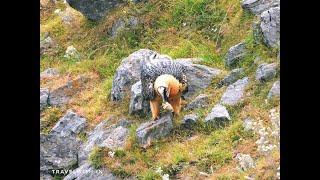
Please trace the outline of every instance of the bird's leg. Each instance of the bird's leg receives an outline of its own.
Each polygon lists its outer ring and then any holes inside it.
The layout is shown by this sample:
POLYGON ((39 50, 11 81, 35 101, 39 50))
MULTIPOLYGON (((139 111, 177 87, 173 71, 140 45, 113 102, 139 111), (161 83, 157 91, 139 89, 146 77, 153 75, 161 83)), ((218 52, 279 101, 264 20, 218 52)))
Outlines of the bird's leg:
POLYGON ((152 120, 156 120, 159 119, 160 109, 160 99, 161 101, 160 97, 156 97, 155 99, 150 101, 150 106, 152 114, 152 120))

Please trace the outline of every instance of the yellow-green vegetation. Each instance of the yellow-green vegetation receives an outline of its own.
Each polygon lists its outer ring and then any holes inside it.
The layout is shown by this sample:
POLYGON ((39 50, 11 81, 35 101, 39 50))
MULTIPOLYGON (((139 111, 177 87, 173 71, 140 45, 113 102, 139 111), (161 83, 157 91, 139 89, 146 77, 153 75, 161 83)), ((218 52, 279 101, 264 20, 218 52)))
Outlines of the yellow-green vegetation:
MULTIPOLYGON (((266 102, 266 97, 274 81, 261 84, 254 80, 257 66, 253 63, 257 56, 269 63, 276 62, 278 49, 269 49, 262 44, 254 44, 251 24, 256 20, 254 16, 242 10, 239 0, 150 0, 143 3, 134 4, 130 3, 114 10, 100 22, 94 23, 75 13, 76 21, 71 25, 64 24, 59 16, 53 13, 54 8, 47 13, 41 14, 41 39, 46 32, 59 44, 59 51, 53 55, 43 55, 40 61, 41 71, 53 67, 60 70, 61 77, 69 75, 76 75, 88 73, 94 74, 96 78, 86 89, 78 93, 66 108, 46 108, 41 114, 41 120, 45 122, 42 132, 48 132, 68 108, 73 108, 87 119, 89 127, 93 127, 103 120, 111 116, 120 118, 125 116, 133 122, 129 129, 130 134, 124 150, 115 151, 114 158, 109 157, 106 149, 95 148, 88 158, 95 168, 107 167, 116 175, 123 178, 134 175, 140 179, 162 179, 156 171, 160 166, 164 174, 168 174, 172 177, 192 177, 192 179, 204 179, 202 172, 212 175, 212 179, 244 179, 243 177, 250 174, 256 174, 258 179, 274 178, 280 155, 275 150, 271 157, 259 156, 256 151, 255 142, 258 137, 251 132, 244 131, 242 124, 243 119, 248 116, 257 119, 261 119, 266 125, 270 124, 268 114, 269 110, 279 106, 279 99, 266 102), (198 114, 200 119, 192 130, 183 129, 180 125, 183 116, 191 112, 182 111, 181 115, 174 120, 174 130, 169 137, 155 142, 147 149, 139 148, 135 138, 135 131, 139 125, 147 119, 128 115, 129 98, 127 98, 121 103, 114 103, 110 101, 110 96, 113 76, 122 59, 140 48, 147 48, 175 58, 193 58, 198 57, 203 59, 202 64, 223 70, 223 74, 213 81, 209 88, 195 94, 205 93, 210 95, 210 107, 193 110, 198 114), (245 100, 236 107, 227 107, 232 120, 223 127, 208 127, 202 121, 211 110, 214 105, 218 103, 226 87, 216 88, 217 82, 229 71, 224 65, 224 55, 230 47, 244 40, 249 51, 248 55, 237 67, 245 67, 245 75, 249 77, 250 83, 246 90, 245 100), (251 154, 257 161, 257 168, 246 172, 241 172, 234 170, 237 165, 234 156, 236 152, 251 154), (107 34, 113 22, 120 17, 126 20, 132 16, 139 17, 140 22, 137 27, 122 29, 115 38, 107 34), (80 61, 63 58, 66 48, 71 44, 84 56, 80 61)), ((65 9, 65 5, 59 1, 56 8, 65 9)), ((85 134, 79 136, 85 141, 85 134)), ((278 75, 275 79, 280 79, 278 75)))

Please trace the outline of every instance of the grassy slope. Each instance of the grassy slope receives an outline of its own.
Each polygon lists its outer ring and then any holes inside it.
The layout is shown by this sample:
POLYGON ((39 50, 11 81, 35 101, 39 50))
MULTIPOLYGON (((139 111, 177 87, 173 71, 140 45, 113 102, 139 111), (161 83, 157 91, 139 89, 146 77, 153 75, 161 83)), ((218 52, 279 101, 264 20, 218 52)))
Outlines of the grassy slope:
MULTIPOLYGON (((40 115, 47 126, 44 131, 48 131, 67 109, 72 108, 86 117, 91 127, 110 116, 115 115, 120 118, 126 116, 135 123, 131 128, 130 140, 121 156, 112 159, 100 152, 103 164, 109 167, 116 174, 123 177, 134 174, 142 179, 154 179, 161 178, 155 172, 156 167, 161 167, 167 173, 178 177, 189 176, 200 179, 204 177, 199 172, 211 173, 211 166, 214 171, 214 179, 238 179, 249 173, 254 173, 264 178, 274 176, 279 157, 276 150, 273 156, 267 158, 257 155, 255 142, 258 138, 251 133, 244 132, 242 125, 243 118, 250 116, 255 119, 262 119, 268 125, 269 123, 268 112, 272 107, 280 105, 278 101, 265 102, 265 98, 272 85, 272 81, 261 85, 254 81, 254 74, 256 67, 252 61, 258 56, 267 62, 276 62, 276 51, 267 49, 264 45, 253 43, 251 25, 256 18, 243 11, 238 0, 222 0, 218 1, 210 0, 150 0, 144 3, 126 5, 115 10, 99 23, 89 22, 76 12, 74 13, 76 21, 71 25, 64 25, 60 17, 53 13, 54 7, 41 17, 41 37, 46 31, 59 43, 59 53, 41 58, 41 71, 50 67, 58 68, 63 76, 70 74, 75 75, 89 73, 96 75, 97 77, 86 90, 82 91, 74 97, 72 103, 63 108, 48 108, 40 115), (204 59, 203 64, 227 71, 224 66, 223 57, 229 47, 244 40, 247 41, 251 52, 239 66, 246 67, 246 74, 250 79, 250 84, 246 92, 248 97, 238 107, 228 108, 233 120, 224 128, 220 129, 206 127, 200 122, 193 131, 180 130, 179 125, 185 112, 175 120, 175 129, 173 135, 156 143, 145 151, 138 148, 134 138, 134 133, 138 124, 146 120, 128 116, 128 100, 120 104, 114 104, 109 101, 113 75, 121 60, 133 52, 141 48, 148 48, 175 58, 200 57, 204 59), (141 23, 135 29, 125 29, 115 38, 110 38, 107 33, 113 22, 118 16, 127 19, 131 16, 139 16, 141 23), (234 170, 236 163, 233 159, 234 152, 248 153, 259 162, 257 168, 252 172, 241 173, 234 170), (85 57, 80 63, 63 58, 65 48, 72 44, 85 57), (193 166, 187 164, 192 161, 197 161, 193 166), (178 165, 185 163, 183 170, 178 165), (195 139, 187 140, 191 136, 195 139)), ((219 100, 226 88, 215 89, 216 79, 205 92, 212 95, 209 108, 195 111, 203 118, 219 100)), ((65 9, 63 4, 59 3, 58 8, 65 9)))

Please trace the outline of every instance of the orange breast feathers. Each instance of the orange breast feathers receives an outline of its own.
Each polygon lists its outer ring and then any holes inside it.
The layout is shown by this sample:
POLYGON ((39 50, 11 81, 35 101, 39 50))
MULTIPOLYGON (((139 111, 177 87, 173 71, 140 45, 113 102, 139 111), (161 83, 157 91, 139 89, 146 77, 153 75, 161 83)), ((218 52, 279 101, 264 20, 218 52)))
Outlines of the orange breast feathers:
POLYGON ((177 79, 173 76, 168 74, 164 74, 164 75, 159 76, 156 80, 154 84, 154 86, 155 90, 159 89, 157 88, 162 86, 165 87, 166 87, 169 93, 169 97, 173 97, 179 94, 180 92, 179 90, 181 85, 177 79))

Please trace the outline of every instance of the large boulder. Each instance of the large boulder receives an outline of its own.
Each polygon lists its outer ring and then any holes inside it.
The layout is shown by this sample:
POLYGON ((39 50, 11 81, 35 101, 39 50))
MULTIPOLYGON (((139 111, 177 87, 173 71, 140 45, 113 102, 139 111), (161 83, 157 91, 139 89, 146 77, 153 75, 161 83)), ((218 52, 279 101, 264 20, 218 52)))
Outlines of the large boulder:
POLYGON ((75 166, 77 165, 77 155, 80 142, 75 136, 68 136, 64 137, 55 135, 56 134, 51 134, 47 135, 41 134, 40 137, 40 171, 45 174, 49 174, 52 173, 51 170, 62 169, 71 169, 75 166))
POLYGON ((242 0, 241 4, 242 8, 254 14, 259 14, 268 9, 272 7, 279 6, 280 4, 280 0, 242 0))
POLYGON ((44 109, 44 106, 45 108, 48 104, 49 90, 45 88, 40 88, 40 111, 44 109))
POLYGON ((150 110, 150 108, 149 101, 147 101, 143 99, 141 89, 142 91, 141 82, 142 81, 139 81, 133 85, 131 89, 131 98, 129 108, 129 114, 137 114, 142 116, 147 114, 150 110))
POLYGON ((234 69, 225 77, 224 78, 224 79, 219 82, 219 87, 223 86, 224 85, 229 85, 237 81, 244 73, 244 69, 242 68, 236 68, 238 69, 234 69))
POLYGON ((91 164, 87 162, 85 163, 76 169, 75 169, 64 178, 64 180, 92 180, 90 179, 99 180, 114 180, 118 179, 107 169, 105 168, 95 169, 91 164))
POLYGON ((262 83, 263 82, 268 81, 272 79, 276 76, 277 72, 277 65, 276 63, 266 64, 268 63, 264 63, 259 65, 257 70, 256 71, 256 80, 262 83))
POLYGON ((244 57, 247 53, 247 51, 246 46, 244 42, 242 42, 240 43, 235 45, 230 48, 226 54, 225 59, 225 65, 230 68, 234 67, 240 60, 244 58, 244 57))
POLYGON ((230 116, 225 106, 221 105, 222 104, 218 104, 214 106, 211 111, 204 120, 205 123, 209 124, 213 124, 218 125, 223 124, 228 121, 231 120, 230 116))
POLYGON ((129 91, 134 83, 140 80, 140 61, 146 58, 148 58, 153 54, 157 54, 156 52, 146 49, 141 49, 129 55, 127 58, 123 59, 119 67, 118 67, 113 80, 111 94, 111 100, 114 101, 119 101, 123 99, 127 91, 129 91))
MULTIPOLYGON (((77 10, 82 13, 85 17, 93 21, 98 21, 102 19, 106 14, 115 8, 118 7, 123 4, 127 3, 129 1, 121 0, 66 0, 69 5, 73 8, 77 10)), ((135 0, 131 2, 137 3, 141 0, 135 0)))
POLYGON ((268 94, 267 98, 270 99, 274 97, 280 97, 280 81, 278 81, 274 82, 274 83, 268 94))
POLYGON ((73 135, 74 134, 78 134, 82 131, 83 131, 86 125, 86 120, 85 118, 80 116, 71 110, 68 110, 66 114, 61 118, 59 120, 56 124, 51 130, 50 134, 52 134, 64 137, 67 136, 73 135))
MULTIPOLYGON (((133 84, 140 80, 140 64, 141 60, 148 59, 152 59, 152 61, 158 61, 173 60, 168 56, 159 54, 157 52, 146 49, 140 49, 127 57, 127 58, 123 59, 115 74, 113 81, 111 93, 111 101, 119 101, 123 99, 125 95, 129 92, 133 84)), ((215 77, 222 72, 218 69, 212 68, 202 65, 198 64, 194 64, 192 60, 181 59, 176 61, 186 66, 187 71, 186 71, 189 87, 189 92, 184 97, 189 97, 196 92, 209 86, 214 77, 215 77)))
POLYGON ((241 79, 230 85, 228 87, 225 93, 222 95, 221 100, 221 104, 226 105, 231 105, 231 106, 235 105, 240 101, 243 96, 245 88, 249 82, 249 81, 248 77, 243 77, 245 78, 241 79))
POLYGON ((68 103, 72 96, 79 92, 84 86, 87 81, 88 83, 89 78, 81 75, 72 80, 69 80, 66 84, 62 84, 62 85, 56 88, 54 88, 50 90, 49 99, 49 105, 54 106, 61 106, 67 103, 68 103))
POLYGON ((205 94, 201 94, 199 95, 193 100, 188 104, 186 105, 185 109, 188 110, 193 110, 199 108, 204 108, 208 106, 209 100, 209 96, 205 94))
POLYGON ((189 87, 188 88, 188 92, 183 96, 187 98, 189 98, 190 97, 197 92, 210 86, 211 83, 214 78, 218 76, 221 72, 221 70, 203 65, 197 64, 195 64, 190 61, 176 61, 186 66, 186 74, 189 87))
POLYGON ((108 119, 103 121, 95 127, 93 131, 91 131, 88 135, 87 141, 79 147, 79 152, 78 156, 80 165, 84 164, 87 160, 90 152, 92 151, 95 146, 102 147, 106 147, 113 150, 120 149, 124 147, 129 132, 127 128, 125 127, 129 124, 124 121, 126 120, 120 121, 116 124, 110 124, 111 120, 112 122, 112 117, 108 119))
POLYGON ((275 47, 279 47, 280 43, 280 7, 273 7, 268 10, 264 11, 261 15, 261 22, 260 26, 263 37, 263 39, 266 45, 273 48, 275 47))
POLYGON ((153 120, 146 122, 142 124, 137 128, 136 133, 137 139, 139 144, 144 147, 149 145, 153 140, 155 140, 168 136, 173 128, 173 116, 171 112, 169 112, 161 116, 159 120, 153 121, 153 120))

